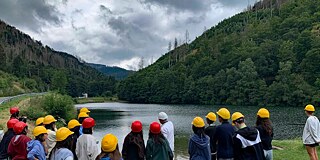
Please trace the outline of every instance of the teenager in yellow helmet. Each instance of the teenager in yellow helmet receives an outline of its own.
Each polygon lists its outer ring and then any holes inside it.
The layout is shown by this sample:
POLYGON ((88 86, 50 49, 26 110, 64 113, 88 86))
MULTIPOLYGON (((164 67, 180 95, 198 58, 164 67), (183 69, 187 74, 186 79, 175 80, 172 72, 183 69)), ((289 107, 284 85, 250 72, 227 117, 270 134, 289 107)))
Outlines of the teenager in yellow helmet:
POLYGON ((194 134, 192 136, 189 141, 188 151, 190 158, 190 160, 211 160, 210 140, 210 138, 204 133, 205 128, 205 124, 202 118, 200 117, 195 117, 192 122, 192 129, 194 134))
POLYGON ((316 151, 316 146, 318 146, 320 142, 320 124, 318 118, 315 116, 314 115, 315 109, 313 105, 310 104, 305 107, 305 113, 308 117, 303 132, 302 140, 303 138, 303 143, 305 146, 307 151, 310 158, 310 160, 318 160, 317 149, 316 151))
POLYGON ((118 148, 118 141, 117 137, 112 134, 106 134, 103 138, 101 142, 101 152, 96 159, 97 160, 122 160, 120 152, 118 148))
POLYGON ((268 110, 264 108, 261 108, 257 113, 256 127, 259 131, 262 144, 264 152, 264 156, 266 157, 266 160, 272 160, 273 158, 272 144, 273 134, 273 128, 271 124, 270 118, 270 114, 268 110))
POLYGON ((216 159, 216 145, 213 141, 214 139, 214 135, 216 131, 216 127, 214 123, 216 121, 216 117, 215 113, 211 112, 209 112, 206 117, 206 121, 209 126, 205 128, 205 134, 209 136, 210 138, 210 145, 211 155, 211 159, 214 160, 216 159))
POLYGON ((47 155, 47 159, 48 157, 48 156, 55 145, 56 143, 56 124, 55 124, 57 120, 51 115, 48 115, 44 117, 44 119, 43 123, 48 132, 48 138, 46 140, 47 148, 48 150, 47 155))
POLYGON ((49 160, 74 160, 74 156, 71 150, 72 144, 73 144, 73 140, 72 136, 74 133, 67 128, 66 127, 62 127, 58 129, 56 135, 56 140, 57 142, 55 146, 52 150, 49 156, 49 160))
POLYGON ((233 142, 232 138, 234 134, 235 131, 233 127, 228 121, 230 118, 230 113, 228 109, 224 108, 220 108, 217 113, 219 121, 222 124, 216 127, 216 131, 214 135, 213 144, 217 144, 217 159, 231 159, 234 157, 233 146, 233 142))
POLYGON ((33 135, 35 136, 35 139, 28 142, 27 145, 27 152, 28 150, 27 158, 30 159, 34 160, 35 159, 42 160, 46 160, 46 156, 45 147, 46 146, 45 141, 47 139, 48 133, 47 135, 47 130, 45 127, 41 126, 36 126, 33 131, 33 135))
MULTIPOLYGON (((82 124, 84 120, 85 119, 89 117, 89 115, 85 112, 80 112, 78 115, 78 120, 80 124, 82 124)), ((83 133, 83 128, 81 125, 79 129, 79 134, 82 135, 83 133)))

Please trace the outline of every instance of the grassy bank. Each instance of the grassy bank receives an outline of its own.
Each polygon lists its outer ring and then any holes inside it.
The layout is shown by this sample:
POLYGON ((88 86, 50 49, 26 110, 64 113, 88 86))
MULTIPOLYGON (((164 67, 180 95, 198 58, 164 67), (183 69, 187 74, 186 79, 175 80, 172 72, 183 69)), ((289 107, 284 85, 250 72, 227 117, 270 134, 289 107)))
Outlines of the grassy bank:
MULTIPOLYGON (((296 140, 275 140, 273 141, 273 145, 276 146, 283 148, 283 150, 274 150, 274 160, 308 160, 309 158, 309 157, 303 144, 302 145, 302 140, 298 139, 294 139, 296 140)), ((317 148, 318 154, 319 156, 320 154, 320 149, 319 147, 317 148)))
POLYGON ((76 104, 93 103, 97 103, 112 102, 119 102, 118 98, 116 97, 90 97, 88 98, 75 98, 74 101, 76 104))

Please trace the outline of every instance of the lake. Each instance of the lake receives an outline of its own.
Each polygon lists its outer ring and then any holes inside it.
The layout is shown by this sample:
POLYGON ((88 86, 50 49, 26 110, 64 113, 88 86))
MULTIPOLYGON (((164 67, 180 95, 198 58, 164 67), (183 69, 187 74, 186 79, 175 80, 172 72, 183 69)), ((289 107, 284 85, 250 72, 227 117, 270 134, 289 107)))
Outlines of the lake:
MULTIPOLYGON (((187 147, 189 138, 192 134, 191 123, 195 116, 199 116, 205 119, 205 115, 210 111, 216 112, 221 106, 197 105, 171 105, 149 104, 139 104, 117 103, 90 103, 86 104, 82 104, 76 105, 77 108, 86 107, 91 111, 90 116, 96 120, 96 126, 94 129, 94 135, 100 142, 104 134, 111 133, 117 136, 119 140, 119 146, 121 151, 124 138, 131 130, 130 125, 135 120, 140 120, 143 124, 143 130, 145 142, 147 141, 148 136, 149 124, 154 121, 158 121, 157 116, 159 112, 163 111, 167 113, 169 118, 168 119, 174 123, 175 129, 175 149, 176 159, 188 159, 187 147)), ((304 115, 304 106, 299 107, 269 107, 270 114, 274 129, 274 139, 289 139, 298 138, 302 136, 303 127, 307 117, 304 115)), ((247 125, 252 126, 255 124, 256 114, 260 107, 252 106, 228 106, 227 107, 231 113, 238 111, 244 114, 247 125)), ((218 125, 220 122, 214 122, 218 125)))

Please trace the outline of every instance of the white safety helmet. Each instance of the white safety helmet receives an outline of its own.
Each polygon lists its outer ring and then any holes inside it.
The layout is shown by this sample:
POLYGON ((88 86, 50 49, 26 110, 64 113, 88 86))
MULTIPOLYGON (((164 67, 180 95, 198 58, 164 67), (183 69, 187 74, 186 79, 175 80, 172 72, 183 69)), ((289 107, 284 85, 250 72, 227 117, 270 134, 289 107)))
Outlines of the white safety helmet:
POLYGON ((168 119, 168 115, 164 112, 160 112, 158 116, 158 119, 163 120, 164 120, 168 119))

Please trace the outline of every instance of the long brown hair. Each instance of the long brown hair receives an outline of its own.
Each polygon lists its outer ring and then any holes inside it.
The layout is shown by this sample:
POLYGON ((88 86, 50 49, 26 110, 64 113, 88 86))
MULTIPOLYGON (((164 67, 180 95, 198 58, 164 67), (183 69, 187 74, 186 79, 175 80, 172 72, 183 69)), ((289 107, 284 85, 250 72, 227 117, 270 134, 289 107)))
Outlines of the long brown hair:
POLYGON ((259 116, 257 116, 256 126, 262 126, 263 129, 271 136, 273 133, 273 129, 272 124, 269 118, 262 118, 259 116))

